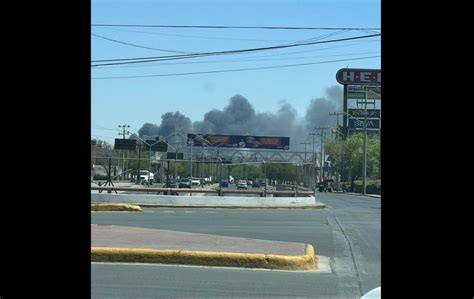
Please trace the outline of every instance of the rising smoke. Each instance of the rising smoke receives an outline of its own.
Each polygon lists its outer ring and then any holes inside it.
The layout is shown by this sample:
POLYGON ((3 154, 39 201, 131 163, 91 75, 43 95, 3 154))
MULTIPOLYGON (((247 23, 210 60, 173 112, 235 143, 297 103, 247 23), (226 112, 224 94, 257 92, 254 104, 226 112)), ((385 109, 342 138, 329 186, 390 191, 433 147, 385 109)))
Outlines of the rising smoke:
POLYGON ((313 132, 315 126, 336 127, 336 116, 329 116, 330 112, 340 111, 342 104, 342 88, 338 86, 333 86, 326 89, 326 96, 310 100, 309 104, 304 117, 298 117, 297 112, 292 105, 284 101, 280 103, 280 109, 275 113, 257 113, 250 102, 244 97, 238 94, 230 98, 228 105, 222 110, 214 109, 206 113, 203 120, 191 123, 190 119, 179 112, 172 113, 168 112, 163 115, 160 126, 149 123, 144 124, 139 131, 139 136, 160 136, 165 137, 177 131, 184 133, 192 132, 206 134, 225 134, 271 136, 279 136, 290 137, 290 150, 301 150, 303 146, 301 142, 310 140, 308 133, 313 132))
POLYGON ((162 115, 161 123, 159 126, 155 124, 146 123, 139 129, 138 133, 141 138, 148 137, 157 137, 155 136, 167 137, 175 132, 179 132, 185 134, 192 130, 192 124, 190 118, 189 118, 177 111, 176 113, 168 112, 162 115))

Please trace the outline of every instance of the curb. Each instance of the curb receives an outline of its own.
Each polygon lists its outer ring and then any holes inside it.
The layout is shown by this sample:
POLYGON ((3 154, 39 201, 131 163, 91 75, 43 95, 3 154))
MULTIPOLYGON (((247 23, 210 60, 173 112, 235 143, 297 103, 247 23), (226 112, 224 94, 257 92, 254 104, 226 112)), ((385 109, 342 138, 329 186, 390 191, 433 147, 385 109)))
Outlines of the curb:
POLYGON ((257 268, 288 270, 316 270, 318 267, 318 259, 315 255, 315 251, 312 245, 308 244, 305 251, 306 255, 296 256, 289 256, 265 254, 236 253, 232 252, 195 251, 183 250, 167 250, 153 249, 131 248, 97 247, 91 247, 91 262, 125 262, 146 263, 179 264, 230 267, 257 268))
POLYGON ((143 207, 147 207, 154 208, 152 207, 163 208, 198 208, 221 209, 322 209, 327 207, 326 204, 321 203, 316 205, 302 206, 229 206, 197 205, 177 205, 155 204, 145 204, 135 203, 136 206, 143 207))
MULTIPOLYGON (((136 203, 132 204, 121 204, 123 205, 127 205, 136 207, 140 208, 141 212, 141 207, 146 208, 191 208, 214 209, 270 209, 268 210, 277 209, 324 209, 328 206, 323 203, 319 203, 315 205, 303 206, 224 206, 202 205, 173 205, 161 204, 136 203)), ((98 203, 94 203, 91 205, 99 205, 98 203)), ((110 205, 108 204, 101 204, 104 205, 110 205)))
POLYGON ((142 208, 138 205, 126 204, 92 204, 91 202, 91 211, 96 211, 94 212, 101 211, 125 211, 138 212, 142 212, 142 208))
POLYGON ((344 192, 342 192, 340 193, 351 195, 359 196, 363 196, 375 198, 379 198, 380 200, 381 196, 382 195, 374 194, 367 194, 363 195, 362 193, 344 192))

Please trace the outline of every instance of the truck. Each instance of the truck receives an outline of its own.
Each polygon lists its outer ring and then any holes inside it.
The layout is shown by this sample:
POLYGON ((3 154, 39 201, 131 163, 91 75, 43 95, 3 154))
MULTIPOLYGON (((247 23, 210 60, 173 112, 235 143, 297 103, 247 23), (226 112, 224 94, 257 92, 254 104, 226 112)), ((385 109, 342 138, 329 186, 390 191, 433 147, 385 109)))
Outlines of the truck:
POLYGON ((140 184, 148 184, 148 182, 151 184, 153 184, 154 180, 154 174, 152 173, 147 170, 140 170, 139 175, 139 180, 140 184))

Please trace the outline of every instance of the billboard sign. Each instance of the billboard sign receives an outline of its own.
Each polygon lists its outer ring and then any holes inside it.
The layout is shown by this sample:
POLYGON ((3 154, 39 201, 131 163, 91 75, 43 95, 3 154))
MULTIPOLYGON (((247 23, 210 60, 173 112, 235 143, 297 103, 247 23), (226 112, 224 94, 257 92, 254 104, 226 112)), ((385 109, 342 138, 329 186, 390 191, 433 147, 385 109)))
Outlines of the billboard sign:
POLYGON ((175 153, 167 152, 167 159, 176 159, 183 160, 184 158, 184 157, 183 153, 175 153))
POLYGON ((353 85, 366 85, 381 86, 381 69, 357 69, 343 68, 338 71, 336 75, 336 79, 340 84, 353 85))
MULTIPOLYGON (((348 114, 352 117, 364 117, 365 110, 363 109, 348 109, 348 114)), ((380 109, 367 109, 367 118, 380 118, 380 109)))
POLYGON ((150 151, 149 150, 157 152, 167 152, 167 148, 168 144, 162 141, 152 140, 145 140, 144 146, 144 150, 150 151), (151 145, 151 150, 150 148, 151 145))
MULTIPOLYGON (((364 127, 364 119, 362 118, 349 118, 349 128, 354 129, 363 129, 364 127)), ((367 129, 379 129, 380 127, 380 119, 367 119, 367 129)))
POLYGON ((239 148, 266 149, 276 149, 289 150, 289 137, 256 136, 242 135, 222 135, 200 134, 187 134, 188 141, 188 145, 199 146, 207 146, 239 148))
POLYGON ((117 139, 116 137, 114 144, 114 149, 119 150, 128 150, 132 151, 136 150, 136 139, 117 139))

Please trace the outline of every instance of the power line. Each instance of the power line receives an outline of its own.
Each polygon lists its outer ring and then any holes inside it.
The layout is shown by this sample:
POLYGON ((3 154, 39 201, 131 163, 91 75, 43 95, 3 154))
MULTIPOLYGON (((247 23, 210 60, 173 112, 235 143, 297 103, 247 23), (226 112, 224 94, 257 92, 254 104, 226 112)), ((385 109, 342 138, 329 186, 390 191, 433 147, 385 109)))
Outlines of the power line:
POLYGON ((374 54, 378 54, 381 52, 365 52, 363 53, 348 53, 344 54, 324 55, 313 56, 299 57, 279 58, 261 59, 250 59, 228 60, 224 60, 202 61, 181 62, 169 63, 164 63, 149 65, 135 65, 113 66, 106 66, 100 69, 129 68, 159 67, 170 65, 179 65, 194 64, 217 63, 234 63, 249 62, 272 61, 290 60, 319 58, 330 57, 350 56, 363 55, 374 54))
POLYGON ((117 43, 126 45, 134 47, 140 48, 157 51, 175 53, 188 54, 192 54, 192 52, 187 52, 171 50, 154 48, 150 47, 142 46, 131 43, 121 41, 113 39, 103 36, 92 33, 91 34, 91 35, 100 38, 117 43))
MULTIPOLYGON (((91 34, 91 35, 102 39, 121 44, 139 48, 157 51, 174 53, 187 54, 196 54, 196 52, 188 52, 172 50, 149 47, 144 46, 122 41, 120 40, 110 38, 105 36, 92 33, 91 34)), ((288 44, 296 44, 300 43, 305 42, 320 40, 324 38, 341 34, 346 32, 345 30, 342 30, 328 34, 299 41, 295 41, 288 44)))
POLYGON ((381 30, 381 28, 366 28, 344 27, 302 27, 280 26, 235 26, 213 25, 149 25, 127 24, 91 24, 92 27, 130 27, 153 28, 189 28, 212 29, 254 29, 277 30, 355 30, 381 30))
POLYGON ((331 40, 326 41, 310 42, 296 44, 272 46, 268 47, 254 48, 234 50, 221 51, 213 52, 204 52, 191 54, 179 55, 158 56, 150 57, 126 58, 116 59, 92 60, 92 62, 99 62, 122 61, 145 60, 152 59, 156 59, 175 58, 200 55, 211 55, 233 53, 256 51, 275 49, 292 47, 325 43, 336 42, 366 38, 378 36, 382 34, 371 34, 373 35, 368 35, 352 37, 348 38, 331 40))
POLYGON ((237 38, 216 37, 208 36, 204 36, 186 35, 172 34, 160 33, 143 31, 135 30, 131 30, 112 28, 105 27, 101 27, 101 29, 116 30, 116 31, 129 32, 146 34, 164 36, 182 37, 189 38, 204 39, 223 40, 227 40, 248 41, 253 41, 264 42, 268 41, 275 42, 291 42, 291 40, 286 40, 264 39, 259 39, 237 38))
POLYGON ((215 73, 234 72, 243 71, 256 70, 267 69, 280 68, 300 66, 329 63, 346 61, 359 60, 380 57, 380 55, 376 56, 360 57, 359 58, 347 59, 328 61, 317 62, 307 63, 288 65, 273 66, 253 68, 236 69, 226 70, 217 70, 213 71, 195 72, 181 73, 161 74, 153 75, 131 76, 105 77, 96 77, 90 79, 118 79, 141 78, 154 77, 177 76, 187 75, 204 74, 215 73))
POLYGON ((302 46, 318 44, 337 42, 351 40, 367 38, 378 36, 381 34, 373 34, 371 35, 359 36, 347 38, 331 40, 310 42, 297 44, 285 45, 273 46, 269 47, 255 48, 236 50, 200 53, 180 55, 174 55, 154 57, 131 58, 121 59, 95 60, 91 62, 99 62, 122 61, 129 61, 127 62, 118 62, 97 64, 91 66, 94 67, 105 65, 115 65, 137 63, 144 63, 148 62, 169 60, 182 59, 192 58, 205 56, 222 55, 248 53, 259 51, 279 49, 286 48, 302 46))

